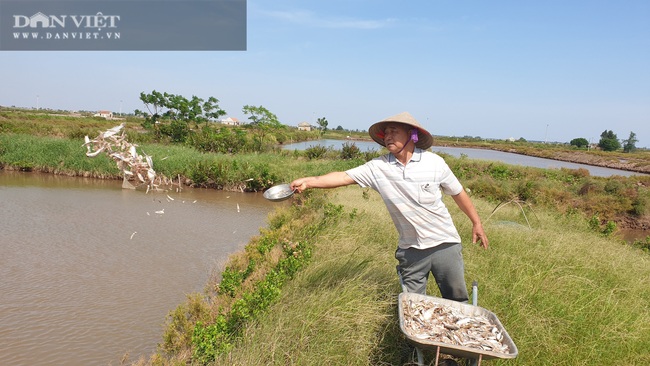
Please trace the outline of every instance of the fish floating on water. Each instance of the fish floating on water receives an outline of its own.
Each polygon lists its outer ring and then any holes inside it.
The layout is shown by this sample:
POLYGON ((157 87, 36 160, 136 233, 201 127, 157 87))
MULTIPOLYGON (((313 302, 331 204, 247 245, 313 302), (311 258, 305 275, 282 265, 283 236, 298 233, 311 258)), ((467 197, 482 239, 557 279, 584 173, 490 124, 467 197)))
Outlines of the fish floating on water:
POLYGON ((410 299, 404 299, 402 304, 404 320, 404 330, 411 336, 421 340, 427 340, 482 350, 509 354, 509 346, 502 343, 503 333, 500 328, 484 316, 469 316, 464 314, 458 309, 428 300, 415 301, 410 299))

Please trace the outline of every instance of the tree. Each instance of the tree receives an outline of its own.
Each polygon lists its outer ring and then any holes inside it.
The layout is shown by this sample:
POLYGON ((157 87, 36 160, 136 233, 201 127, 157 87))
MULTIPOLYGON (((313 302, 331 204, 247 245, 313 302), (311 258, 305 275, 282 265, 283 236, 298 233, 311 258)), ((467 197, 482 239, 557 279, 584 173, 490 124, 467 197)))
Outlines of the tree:
POLYGON ((588 146, 589 144, 588 140, 584 138, 575 138, 570 141, 570 145, 572 146, 576 146, 578 148, 583 148, 588 146))
POLYGON ((267 132, 271 130, 282 128, 283 126, 278 120, 277 116, 262 106, 256 106, 246 105, 242 108, 242 112, 246 115, 250 115, 248 118, 252 127, 257 131, 258 135, 257 147, 258 151, 262 150, 264 139, 267 132))
POLYGON ((322 117, 317 119, 317 122, 320 127, 321 131, 323 132, 327 131, 328 122, 326 118, 324 117, 322 117))
POLYGON ((636 139, 636 135, 634 132, 630 132, 630 134, 627 140, 623 140, 624 145, 623 146, 623 151, 626 153, 634 152, 636 149, 635 143, 639 141, 636 139))
POLYGON ((254 126, 263 125, 277 128, 282 126, 278 120, 277 116, 269 111, 269 110, 262 106, 257 107, 249 105, 245 105, 242 109, 242 112, 247 115, 251 115, 247 118, 251 121, 250 124, 254 126))
POLYGON ((148 112, 136 110, 134 114, 144 117, 145 121, 141 124, 148 129, 155 129, 157 134, 169 136, 175 142, 184 142, 190 132, 189 123, 193 122, 197 124, 209 121, 211 119, 216 119, 226 114, 224 110, 220 109, 216 98, 210 96, 207 101, 193 95, 191 101, 180 95, 171 94, 166 92, 163 93, 153 90, 150 94, 140 93, 140 99, 145 105, 148 112))
POLYGON ((151 94, 146 94, 143 92, 140 93, 140 99, 145 105, 149 113, 136 109, 134 112, 136 116, 141 116, 145 118, 145 122, 142 123, 143 127, 148 128, 153 127, 156 123, 161 118, 163 109, 167 103, 165 98, 162 93, 153 90, 151 94))
POLYGON ((621 148, 621 145, 616 135, 610 130, 606 130, 601 134, 601 138, 598 145, 603 151, 615 151, 621 148))

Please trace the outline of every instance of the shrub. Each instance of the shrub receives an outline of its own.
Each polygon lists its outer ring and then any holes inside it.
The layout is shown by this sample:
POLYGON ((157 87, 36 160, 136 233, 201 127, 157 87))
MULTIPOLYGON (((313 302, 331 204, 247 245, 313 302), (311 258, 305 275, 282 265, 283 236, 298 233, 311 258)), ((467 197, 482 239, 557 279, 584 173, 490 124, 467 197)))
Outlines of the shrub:
POLYGON ((509 168, 505 165, 499 164, 494 164, 489 167, 488 172, 492 177, 498 180, 504 180, 510 177, 512 173, 511 172, 509 168))
POLYGON ((632 214, 638 217, 644 216, 646 211, 647 203, 647 199, 639 195, 632 201, 632 208, 630 212, 632 214))
POLYGON ((607 193, 615 195, 620 193, 623 188, 623 184, 619 181, 615 179, 609 179, 605 184, 604 189, 607 193))
POLYGON ((522 181, 516 185, 516 190, 518 198, 525 201, 532 201, 535 197, 539 190, 539 183, 536 181, 522 181))
POLYGON ((500 202, 511 200, 516 194, 510 190, 507 182, 498 182, 490 177, 485 177, 472 180, 465 185, 472 190, 471 191, 480 196, 493 201, 500 202))
POLYGON ((341 151, 340 157, 345 160, 357 158, 361 155, 361 152, 359 148, 353 143, 347 143, 347 142, 343 144, 341 151))
POLYGON ((587 147, 589 143, 587 139, 583 138, 575 138, 570 141, 570 145, 572 146, 576 146, 578 148, 583 148, 587 147))
POLYGON ((214 324, 204 325, 203 322, 197 322, 191 338, 194 349, 193 358, 202 364, 206 364, 214 360, 216 355, 228 352, 232 348, 232 344, 226 319, 223 315, 219 315, 214 324))
POLYGON ((66 137, 69 139, 77 139, 81 140, 86 136, 92 137, 97 134, 95 130, 90 128, 82 128, 78 127, 71 130, 66 133, 66 137))
POLYGON ((605 226, 601 232, 604 236, 609 236, 615 232, 617 228, 617 224, 616 223, 612 221, 608 221, 605 226))
POLYGON ((316 146, 311 146, 305 150, 305 154, 307 158, 311 160, 320 158, 324 156, 329 150, 329 149, 323 146, 318 145, 316 146))
POLYGON ((601 228, 601 222, 598 215, 593 215, 588 221, 588 226, 591 230, 599 233, 604 236, 609 236, 615 232, 617 228, 616 222, 611 221, 607 221, 604 227, 601 228))
POLYGON ((635 240, 632 244, 632 246, 639 248, 646 252, 650 252, 650 236, 645 236, 647 237, 643 240, 635 240))
POLYGON ((373 150, 363 153, 363 157, 365 161, 369 161, 382 155, 381 152, 381 151, 380 151, 373 150))
POLYGON ((593 215, 588 221, 588 227, 593 231, 594 231, 598 232, 600 229, 600 221, 598 216, 597 215, 593 215))
POLYGON ((226 294, 231 297, 234 297, 237 290, 241 285, 244 280, 246 280, 255 269, 255 261, 251 259, 248 264, 245 270, 241 271, 230 267, 227 267, 222 273, 222 279, 218 287, 218 293, 226 294))
POLYGON ((596 183, 590 181, 586 181, 581 187, 578 191, 578 194, 583 196, 591 193, 595 193, 598 191, 598 187, 596 183))
POLYGON ((160 124, 159 130, 162 135, 170 137, 172 142, 185 142, 190 131, 187 121, 173 120, 168 124, 160 124))
POLYGON ((230 154, 252 150, 245 131, 239 129, 225 128, 214 128, 210 126, 205 126, 198 132, 192 133, 188 136, 187 143, 198 150, 205 152, 212 152, 230 154))
POLYGON ((189 179, 192 179, 193 184, 201 186, 208 183, 209 179, 210 166, 206 162, 200 161, 193 164, 192 168, 189 171, 189 179))

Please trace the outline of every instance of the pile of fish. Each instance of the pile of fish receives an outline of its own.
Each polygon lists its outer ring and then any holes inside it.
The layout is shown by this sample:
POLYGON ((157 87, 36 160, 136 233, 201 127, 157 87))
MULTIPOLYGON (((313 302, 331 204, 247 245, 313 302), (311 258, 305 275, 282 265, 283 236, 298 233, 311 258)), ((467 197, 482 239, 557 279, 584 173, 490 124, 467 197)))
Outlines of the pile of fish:
POLYGON ((404 330, 410 335, 418 339, 473 348, 481 350, 509 354, 509 347, 502 343, 503 333, 497 326, 486 317, 481 315, 475 316, 469 316, 462 313, 460 309, 427 300, 418 300, 404 299, 402 304, 404 320, 404 330))
POLYGON ((97 137, 91 140, 88 136, 85 136, 85 143, 81 146, 85 146, 87 150, 86 155, 89 157, 94 157, 103 152, 116 162, 118 168, 123 173, 124 181, 123 187, 136 188, 128 183, 129 179, 137 182, 137 185, 147 184, 147 192, 151 189, 158 190, 160 186, 173 185, 172 180, 161 174, 157 174, 153 168, 153 164, 151 156, 145 154, 144 156, 138 154, 136 150, 137 145, 128 142, 125 135, 124 127, 124 123, 100 133, 97 137))

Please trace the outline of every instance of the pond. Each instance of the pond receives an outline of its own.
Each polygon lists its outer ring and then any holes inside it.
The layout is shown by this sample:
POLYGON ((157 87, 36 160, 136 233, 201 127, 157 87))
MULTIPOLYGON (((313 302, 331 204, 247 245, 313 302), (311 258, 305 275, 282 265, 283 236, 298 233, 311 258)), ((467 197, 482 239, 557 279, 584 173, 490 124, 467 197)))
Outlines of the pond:
POLYGON ((0 252, 0 295, 0 358, 5 365, 95 365, 120 364, 121 357, 128 352, 130 361, 153 353, 161 339, 166 315, 184 301, 187 293, 202 291, 210 276, 220 272, 229 255, 239 250, 266 225, 266 217, 279 203, 268 202, 259 194, 184 188, 181 192, 151 193, 121 188, 121 181, 85 179, 43 174, 0 171, 0 252))

